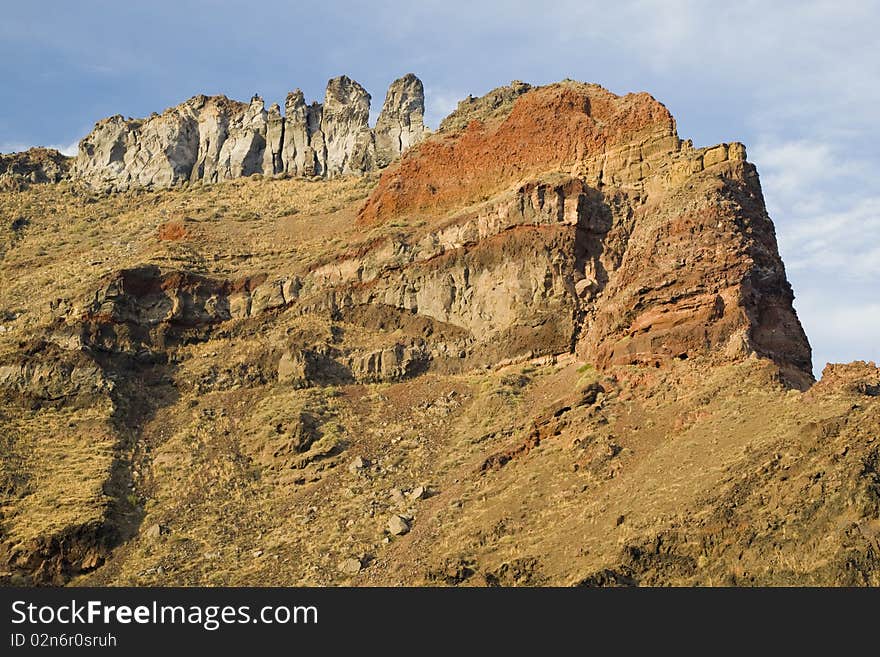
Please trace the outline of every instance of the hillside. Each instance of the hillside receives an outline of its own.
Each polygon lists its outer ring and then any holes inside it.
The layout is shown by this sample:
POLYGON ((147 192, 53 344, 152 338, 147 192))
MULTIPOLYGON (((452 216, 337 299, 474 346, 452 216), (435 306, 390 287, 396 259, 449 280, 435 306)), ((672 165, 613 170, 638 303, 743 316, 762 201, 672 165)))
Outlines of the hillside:
MULTIPOLYGON (((800 325, 755 168, 737 141, 701 149, 680 138, 668 109, 646 93, 616 96, 600 87, 568 80, 541 88, 517 83, 465 101, 432 135, 422 130, 421 82, 407 76, 389 90, 380 124, 370 129, 356 99, 344 102, 345 145, 333 161, 324 129, 307 176, 267 149, 272 110, 199 97, 152 119, 102 122, 85 141, 106 155, 101 136, 112 125, 127 150, 183 133, 194 148, 168 166, 167 149, 137 150, 121 168, 82 149, 72 170, 52 182, 22 178, 0 194, 0 577, 6 584, 141 585, 879 585, 880 576, 880 371, 872 362, 830 366, 814 383, 809 343, 800 325), (200 164, 230 163, 201 140, 208 105, 234 110, 238 139, 263 144, 257 174, 243 165, 212 178, 200 164), (345 163, 318 176, 314 163, 345 163)), ((346 77, 344 95, 332 81, 321 113, 355 87, 346 77)))

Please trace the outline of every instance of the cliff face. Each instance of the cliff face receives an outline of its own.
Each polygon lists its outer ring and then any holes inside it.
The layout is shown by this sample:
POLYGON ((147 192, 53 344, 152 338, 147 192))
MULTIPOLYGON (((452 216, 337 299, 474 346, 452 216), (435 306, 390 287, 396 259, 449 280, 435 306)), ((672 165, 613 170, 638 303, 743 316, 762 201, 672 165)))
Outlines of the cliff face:
POLYGON ((409 74, 392 84, 387 93, 375 130, 376 161, 379 166, 386 166, 408 149, 423 140, 427 134, 424 124, 424 91, 422 83, 415 75, 409 74))
POLYGON ((307 105, 300 89, 288 95, 283 116, 277 103, 266 110, 263 99, 256 95, 249 104, 232 101, 223 96, 198 96, 148 119, 126 119, 118 115, 100 121, 82 141, 73 171, 74 177, 93 186, 119 191, 131 188, 166 188, 188 181, 214 182, 256 174, 332 177, 336 175, 367 172, 386 165, 423 137, 424 94, 421 82, 411 74, 392 83, 375 130, 369 128, 370 96, 359 84, 344 76, 329 80, 323 104, 307 105))
MULTIPOLYGON (((754 354, 774 360, 791 383, 803 387, 812 381, 810 347, 792 306, 793 298, 762 197, 758 176, 741 143, 697 149, 679 138, 673 118, 663 105, 645 93, 617 96, 598 86, 567 81, 535 89, 520 82, 462 102, 436 135, 425 140, 422 84, 410 74, 391 85, 374 131, 368 126, 370 95, 346 76, 330 80, 323 104, 306 105, 300 90, 289 94, 283 118, 277 105, 265 111, 260 97, 246 105, 218 97, 198 97, 145 121, 104 120, 82 143, 75 174, 96 184, 167 186, 183 180, 223 180, 263 172, 329 177, 371 170, 404 156, 387 170, 356 216, 357 230, 371 238, 355 237, 354 248, 329 255, 297 275, 297 303, 341 313, 375 305, 414 314, 466 331, 466 363, 572 352, 598 366, 660 363, 699 356, 730 363, 754 354)), ((258 297, 289 299, 256 284, 223 299, 227 319, 251 315, 258 297)), ((428 350, 442 360, 463 346, 441 343, 428 350)), ((278 276, 262 286, 288 286, 291 276, 278 276)))
MULTIPOLYGON (((500 295, 522 309, 523 317, 537 308, 527 300, 550 297, 570 312, 550 320, 570 327, 564 331, 579 354, 598 365, 656 362, 702 354, 733 360, 755 353, 771 358, 803 385, 811 379, 810 347, 792 307, 793 296, 776 246, 775 231, 765 209, 757 172, 746 159, 745 148, 736 142, 698 150, 678 138, 673 118, 664 106, 646 94, 615 95, 595 85, 564 82, 533 90, 519 84, 493 91, 486 99, 466 101, 441 127, 441 131, 386 172, 357 218, 361 226, 442 217, 447 234, 450 222, 465 232, 471 210, 456 210, 490 204, 487 212, 495 222, 495 250, 505 250, 526 230, 532 244, 548 244, 548 253, 526 279, 547 280, 539 294, 534 284, 517 285, 526 296, 517 304, 517 293, 500 295), (513 202, 497 202, 513 193, 513 202)), ((488 248, 488 234, 458 242, 464 253, 488 248)), ((484 326, 497 326, 501 316, 479 309, 484 326)), ((522 270, 530 269, 527 260, 504 258, 522 270)), ((460 299, 470 295, 467 285, 456 293, 460 299)), ((477 285, 473 293, 477 299, 485 286, 477 285)))
POLYGON ((647 94, 614 95, 601 87, 569 81, 537 88, 519 82, 463 101, 432 136, 422 128, 421 83, 409 75, 391 87, 375 129, 368 128, 369 94, 346 77, 333 80, 321 105, 291 92, 283 109, 201 96, 146 121, 106 120, 84 143, 77 173, 100 187, 170 187, 98 195, 76 184, 36 185, 0 197, 0 247, 0 583, 153 584, 584 584, 880 584, 880 445, 880 371, 872 362, 832 367, 812 386, 810 348, 798 321, 755 169, 738 142, 699 149, 680 139, 667 108, 647 94), (209 189, 175 188, 183 180, 228 180, 209 189), (386 165, 381 177, 344 175, 386 165))

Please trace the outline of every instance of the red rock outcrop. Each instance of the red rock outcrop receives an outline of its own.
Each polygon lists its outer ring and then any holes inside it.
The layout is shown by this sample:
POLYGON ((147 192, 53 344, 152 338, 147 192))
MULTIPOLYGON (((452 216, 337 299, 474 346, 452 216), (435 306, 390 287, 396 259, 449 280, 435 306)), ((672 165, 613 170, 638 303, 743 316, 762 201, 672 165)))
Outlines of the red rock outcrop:
MULTIPOLYGON (((532 188, 568 195, 569 220, 560 217, 556 237, 538 260, 546 264, 559 313, 569 310, 570 342, 583 358, 601 365, 637 363, 658 364, 665 360, 707 354, 724 361, 756 354, 778 362, 789 380, 801 386, 812 380, 810 347, 792 306, 793 295, 778 251, 773 225, 765 208, 757 173, 738 142, 699 150, 678 138, 673 118, 664 106, 645 93, 617 96, 597 86, 568 81, 515 94, 508 112, 495 108, 484 123, 475 115, 464 130, 446 129, 419 145, 383 174, 378 187, 359 213, 358 222, 367 228, 400 219, 427 223, 438 237, 472 221, 480 212, 508 217, 492 236, 485 231, 469 240, 450 243, 443 262, 453 262, 479 250, 505 254, 508 272, 500 278, 520 291, 519 283, 546 267, 521 256, 524 249, 512 246, 529 224, 556 223, 528 219, 511 222, 506 198, 517 188, 520 207, 532 188)), ((504 307, 508 317, 501 322, 491 308, 477 311, 482 323, 467 326, 476 333, 510 328, 525 317, 509 318, 518 293, 509 289, 493 307, 504 307)), ((547 229, 531 229, 526 240, 541 245, 547 229)), ((474 263, 466 268, 472 280, 486 267, 474 263)), ((410 309, 420 312, 425 303, 409 302, 410 309)), ((459 324, 459 319, 445 314, 444 320, 459 324)), ((432 263, 438 273, 446 264, 432 263)))
POLYGON ((623 145, 639 145, 648 142, 671 152, 677 145, 674 120, 666 108, 647 94, 635 94, 619 97, 596 85, 565 82, 532 90, 519 97, 504 120, 484 123, 475 117, 463 132, 440 132, 436 138, 429 140, 382 177, 379 186, 359 215, 361 224, 374 224, 408 213, 441 211, 464 206, 500 192, 518 181, 534 177, 549 171, 577 172, 586 161, 623 145))

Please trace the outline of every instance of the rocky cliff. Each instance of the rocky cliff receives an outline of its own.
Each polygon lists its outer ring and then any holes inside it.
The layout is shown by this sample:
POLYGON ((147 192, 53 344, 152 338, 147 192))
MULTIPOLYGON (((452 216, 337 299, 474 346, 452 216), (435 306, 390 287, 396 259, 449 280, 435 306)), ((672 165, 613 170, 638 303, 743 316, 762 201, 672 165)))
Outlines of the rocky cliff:
POLYGON ((0 154, 0 191, 7 191, 14 190, 30 183, 52 183, 57 182, 67 177, 70 169, 71 159, 54 149, 46 148, 32 148, 27 151, 7 154, 0 154))
POLYGON ((421 81, 411 74, 392 82, 375 129, 369 128, 370 95, 356 82, 343 75, 329 81, 323 102, 307 105, 300 89, 287 95, 283 116, 277 103, 266 109, 263 99, 256 95, 247 105, 221 96, 198 96, 146 119, 126 119, 118 115, 99 121, 91 133, 81 141, 72 176, 97 188, 120 191, 131 187, 165 188, 185 182, 213 182, 256 174, 330 177, 350 173, 364 173, 386 165, 424 137, 424 93, 421 81))
POLYGON ((737 141, 699 149, 680 137, 668 109, 646 93, 622 95, 571 80, 536 88, 519 82, 462 101, 434 135, 423 131, 420 83, 409 75, 391 87, 375 129, 369 129, 369 94, 345 77, 330 81, 324 103, 307 105, 301 92, 290 93, 284 109, 202 96, 145 121, 106 120, 84 144, 81 168, 99 187, 171 187, 104 194, 67 182, 0 194, 0 212, 17 218, 0 226, 0 583, 154 584, 429 584, 433 585, 880 584, 880 372, 872 362, 830 367, 818 385, 812 379, 809 345, 798 320, 755 168, 737 141), (226 181, 204 189, 175 183, 200 179, 226 181), (382 176, 348 176, 377 166, 382 176), (270 171, 291 175, 247 177, 247 172, 270 171))
MULTIPOLYGON (((491 285, 471 274, 441 294, 420 279, 405 283, 415 289, 413 308, 453 322, 448 308, 436 309, 439 299, 469 300, 468 308, 481 320, 468 328, 483 332, 514 324, 528 325, 526 317, 546 304, 559 304, 560 311, 548 312, 548 321, 559 326, 557 350, 568 343, 588 360, 599 365, 655 362, 707 353, 736 360, 753 352, 771 358, 804 384, 811 379, 810 348, 792 307, 793 296, 777 248, 774 229, 765 209, 757 173, 739 142, 698 149, 678 137, 673 119, 664 106, 646 94, 615 95, 597 86, 568 81, 533 90, 520 83, 494 91, 484 99, 464 101, 436 135, 384 174, 376 190, 358 214, 361 226, 443 216, 443 229, 410 250, 413 262, 453 251, 457 262, 489 246, 499 253, 520 241, 547 251, 533 263, 522 257, 502 257, 491 285), (491 311, 476 304, 486 290, 494 290, 495 307, 491 311), (433 245, 424 257, 425 241, 433 245)), ((435 266, 440 277, 456 276, 448 265, 435 266)))

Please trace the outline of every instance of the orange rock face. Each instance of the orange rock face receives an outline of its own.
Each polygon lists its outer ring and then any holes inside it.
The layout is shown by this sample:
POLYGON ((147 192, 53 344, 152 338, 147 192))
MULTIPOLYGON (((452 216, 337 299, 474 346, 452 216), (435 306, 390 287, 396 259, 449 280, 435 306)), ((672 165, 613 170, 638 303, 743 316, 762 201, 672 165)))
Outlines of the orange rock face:
MULTIPOLYGON (((757 173, 738 142, 698 150, 678 138, 673 118, 664 106, 645 93, 617 96, 597 86, 567 81, 526 92, 517 97, 507 115, 495 113, 486 123, 474 116, 463 131, 441 130, 384 173, 376 190, 358 214, 359 224, 372 227, 396 219, 415 220, 437 228, 435 240, 441 242, 457 226, 464 235, 474 223, 496 227, 465 240, 451 241, 443 261, 396 263, 397 271, 421 269, 418 282, 406 277, 405 288, 414 291, 406 309, 420 313, 419 286, 436 287, 424 270, 436 268, 434 279, 453 274, 441 272, 454 251, 468 274, 450 292, 456 299, 481 298, 466 289, 467 281, 479 280, 481 267, 466 254, 493 251, 508 264, 494 266, 493 290, 515 301, 481 306, 476 323, 466 311, 458 310, 483 341, 519 325, 555 325, 554 335, 570 334, 552 345, 530 344, 532 353, 559 352, 564 341, 583 358, 601 367, 614 364, 661 364, 669 359, 708 356, 725 362, 755 355, 775 360, 789 381, 801 387, 812 380, 810 347, 792 306, 793 296, 776 243, 774 228, 765 208, 757 173), (515 242, 515 231, 556 222, 556 238, 547 242, 544 232, 535 233, 533 244, 544 244, 544 251, 537 255, 515 242), (523 310, 522 289, 551 318, 538 320, 523 310), (565 201, 551 207, 543 201, 555 194, 565 201), (546 283, 540 293, 535 284, 546 267, 546 283)), ((442 319, 457 323, 447 312, 442 319)))
POLYGON ((530 91, 518 99, 508 117, 494 126, 473 120, 462 134, 441 134, 412 151, 382 177, 379 187, 359 214, 359 222, 372 225, 408 213, 444 211, 479 201, 520 181, 551 170, 567 171, 591 157, 622 145, 659 137, 675 137, 674 120, 666 108, 646 93, 618 97, 595 85, 561 83, 530 91))

